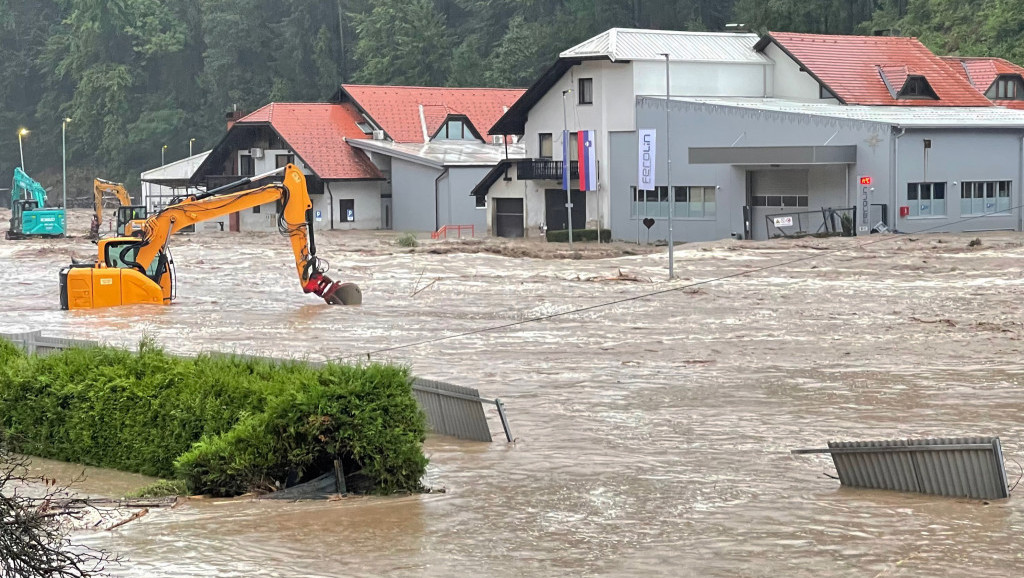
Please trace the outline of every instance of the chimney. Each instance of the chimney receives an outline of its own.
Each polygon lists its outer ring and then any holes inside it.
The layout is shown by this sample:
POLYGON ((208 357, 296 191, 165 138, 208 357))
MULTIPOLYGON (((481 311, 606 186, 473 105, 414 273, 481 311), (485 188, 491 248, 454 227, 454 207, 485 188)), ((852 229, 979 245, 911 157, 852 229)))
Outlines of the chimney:
POLYGON ((227 119, 226 126, 227 130, 231 129, 237 120, 238 120, 245 116, 245 113, 239 110, 237 104, 234 104, 232 110, 225 113, 225 118, 227 119))

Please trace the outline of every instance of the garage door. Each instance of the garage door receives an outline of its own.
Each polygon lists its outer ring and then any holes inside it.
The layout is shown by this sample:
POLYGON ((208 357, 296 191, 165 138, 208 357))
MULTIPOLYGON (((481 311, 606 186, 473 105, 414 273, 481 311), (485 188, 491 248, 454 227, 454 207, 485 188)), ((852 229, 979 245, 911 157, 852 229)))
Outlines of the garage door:
POLYGON ((500 237, 524 237, 524 220, 523 199, 519 198, 500 198, 495 200, 495 234, 500 237))
POLYGON ((748 204, 752 207, 751 231, 754 239, 761 240, 769 238, 773 232, 768 230, 765 216, 792 212, 808 211, 808 181, 809 175, 807 169, 761 170, 752 172, 751 197, 748 204))

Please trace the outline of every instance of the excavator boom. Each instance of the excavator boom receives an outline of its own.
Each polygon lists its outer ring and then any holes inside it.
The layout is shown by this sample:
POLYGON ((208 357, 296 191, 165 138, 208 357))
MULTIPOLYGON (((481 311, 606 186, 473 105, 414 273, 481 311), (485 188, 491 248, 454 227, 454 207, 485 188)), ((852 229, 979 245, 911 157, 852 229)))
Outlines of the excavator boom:
POLYGON ((90 229, 90 238, 99 239, 100 227, 103 221, 103 203, 105 198, 113 197, 119 205, 116 214, 116 229, 118 235, 132 235, 135 231, 135 224, 146 218, 146 207, 142 205, 132 205, 131 197, 123 184, 98 178, 94 178, 94 214, 90 229))
POLYGON ((312 223, 312 203, 307 192, 305 177, 295 165, 288 165, 282 169, 254 177, 199 195, 191 196, 169 206, 146 220, 139 237, 118 237, 99 240, 97 262, 87 266, 73 264, 61 271, 61 308, 74 309, 136 303, 169 303, 174 297, 173 262, 170 258, 169 244, 171 235, 190 225, 263 204, 280 201, 283 207, 279 220, 279 231, 289 238, 294 255, 296 269, 303 291, 316 294, 330 304, 357 304, 361 302, 361 293, 356 285, 336 283, 326 276, 326 263, 317 258, 312 223), (283 172, 282 182, 242 191, 222 193, 225 189, 246 184, 283 172), (117 270, 118 280, 110 279, 112 269, 117 270))

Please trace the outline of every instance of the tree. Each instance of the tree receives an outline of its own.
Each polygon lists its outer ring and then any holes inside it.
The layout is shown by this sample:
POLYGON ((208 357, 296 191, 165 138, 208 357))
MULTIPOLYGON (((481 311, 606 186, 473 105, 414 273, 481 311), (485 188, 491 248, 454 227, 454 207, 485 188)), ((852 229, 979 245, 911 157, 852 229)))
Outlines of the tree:
POLYGON ((27 475, 29 459, 11 452, 5 435, 0 434, 0 575, 22 578, 65 578, 97 576, 103 573, 105 566, 118 560, 107 553, 71 545, 64 522, 80 515, 83 502, 74 498, 66 487, 57 486, 55 480, 27 475), (26 487, 31 486, 43 488, 41 497, 32 498, 25 494, 26 487))
POLYGON ((357 82, 371 83, 434 86, 444 85, 451 63, 451 49, 444 19, 435 8, 431 0, 380 0, 368 14, 355 16, 356 28, 359 37, 355 50, 355 58, 363 66, 354 78, 357 82))

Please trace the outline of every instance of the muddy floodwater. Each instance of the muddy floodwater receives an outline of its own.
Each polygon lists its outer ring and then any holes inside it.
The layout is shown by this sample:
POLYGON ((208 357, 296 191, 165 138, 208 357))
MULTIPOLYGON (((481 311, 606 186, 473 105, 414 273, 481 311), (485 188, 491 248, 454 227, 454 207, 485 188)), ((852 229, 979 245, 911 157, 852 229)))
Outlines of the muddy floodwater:
MULTIPOLYGON (((968 247, 975 234, 707 243, 676 247, 676 281, 667 281, 667 252, 608 250, 606 258, 574 259, 542 243, 510 245, 425 242, 413 252, 396 246, 387 235, 334 233, 318 236, 319 249, 339 279, 360 284, 365 298, 362 307, 331 307, 301 293, 286 242, 276 235, 208 233, 174 238, 179 293, 176 304, 71 312, 58 309, 57 270, 74 254, 85 258, 94 247, 84 239, 0 242, 0 331, 42 330, 49 335, 93 339, 129 346, 148 335, 171 352, 227 351, 325 359, 372 359, 407 364, 422 377, 475 387, 485 396, 503 398, 517 442, 505 444, 495 411, 487 410, 496 441, 487 445, 431 436, 426 483, 447 493, 306 503, 206 500, 152 513, 111 532, 82 532, 75 539, 128 557, 116 573, 127 576, 566 576, 1024 576, 1024 502, 1020 496, 991 503, 839 488, 828 456, 791 456, 790 449, 822 446, 829 440, 976 435, 1001 436, 1011 485, 1024 465, 1024 314, 1024 235, 983 233, 980 246, 968 247), (490 332, 437 341, 442 337, 619 300, 783 263, 761 272, 490 332)), ((92 472, 94 487, 127 485, 121 473, 92 472)))

